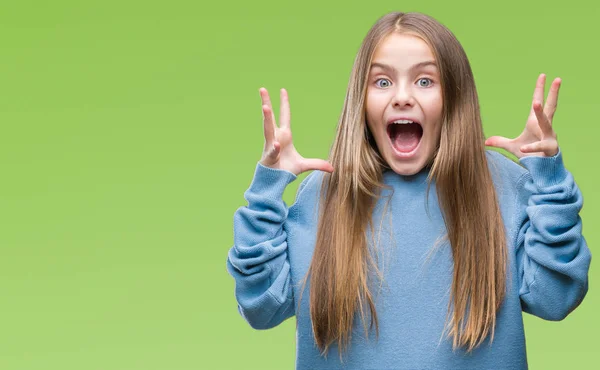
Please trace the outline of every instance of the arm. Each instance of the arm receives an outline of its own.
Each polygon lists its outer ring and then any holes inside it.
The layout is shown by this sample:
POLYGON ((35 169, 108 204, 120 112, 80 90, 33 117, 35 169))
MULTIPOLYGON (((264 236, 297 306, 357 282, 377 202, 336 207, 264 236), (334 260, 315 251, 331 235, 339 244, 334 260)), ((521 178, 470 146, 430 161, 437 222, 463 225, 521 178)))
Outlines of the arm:
POLYGON ((256 169, 254 178, 245 195, 248 205, 237 210, 234 216, 234 245, 228 253, 227 270, 235 280, 235 294, 238 304, 238 310, 248 323, 255 329, 266 329, 274 327, 293 315, 294 311, 292 290, 290 284, 290 268, 287 252, 287 236, 283 226, 289 212, 282 198, 285 187, 297 177, 293 173, 283 170, 269 168, 258 163, 256 169))
POLYGON ((528 170, 519 180, 516 213, 516 235, 514 239, 516 251, 516 260, 520 282, 520 297, 524 311, 548 320, 561 320, 580 304, 587 292, 588 286, 588 272, 591 259, 590 251, 582 234, 582 224, 579 215, 583 202, 581 193, 572 176, 564 167, 555 132, 552 125, 557 105, 559 88, 562 81, 559 77, 554 79, 550 87, 547 100, 544 104, 544 90, 546 75, 541 73, 537 80, 530 113, 523 131, 518 137, 511 139, 499 136, 492 136, 486 140, 485 144, 505 149, 515 155, 528 170))
POLYGON ((582 195, 571 174, 565 169, 560 150, 555 156, 549 157, 530 156, 520 158, 521 163, 530 171, 522 176, 519 182, 517 212, 518 229, 515 242, 517 263, 520 280, 520 295, 523 311, 548 320, 562 320, 581 303, 587 292, 588 286, 588 272, 591 259, 590 251, 582 234, 582 223, 579 213, 583 204, 582 195))
MULTIPOLYGON (((289 211, 282 199, 285 187, 303 172, 312 170, 333 171, 332 165, 323 159, 305 158, 298 153, 293 144, 290 122, 290 112, 288 95, 286 89, 281 89, 280 128, 276 124, 271 103, 267 90, 262 87, 259 91, 262 99, 263 127, 265 142, 262 158, 257 165, 253 181, 245 194, 248 206, 238 209, 234 216, 234 245, 228 253, 227 270, 234 277, 236 285, 235 292, 239 312, 254 329, 270 329, 294 314, 293 293, 290 283, 290 266, 287 251, 287 235, 283 226, 289 211)), ((302 183, 298 192, 302 190, 302 183)))

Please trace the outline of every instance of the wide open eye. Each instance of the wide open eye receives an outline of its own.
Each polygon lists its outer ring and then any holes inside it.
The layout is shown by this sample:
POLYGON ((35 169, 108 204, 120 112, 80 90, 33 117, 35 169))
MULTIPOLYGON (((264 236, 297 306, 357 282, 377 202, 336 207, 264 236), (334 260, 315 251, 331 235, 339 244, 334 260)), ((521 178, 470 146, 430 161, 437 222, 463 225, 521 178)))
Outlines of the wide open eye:
POLYGON ((433 81, 429 78, 420 78, 418 83, 420 87, 428 87, 432 85, 433 83, 433 81), (422 81, 428 81, 428 84, 424 86, 424 85, 420 83, 422 81))
POLYGON ((390 84, 388 79, 382 78, 378 79, 375 82, 376 86, 381 87, 389 87, 390 84), (379 81, 388 81, 388 85, 386 86, 382 86, 376 83, 379 81))

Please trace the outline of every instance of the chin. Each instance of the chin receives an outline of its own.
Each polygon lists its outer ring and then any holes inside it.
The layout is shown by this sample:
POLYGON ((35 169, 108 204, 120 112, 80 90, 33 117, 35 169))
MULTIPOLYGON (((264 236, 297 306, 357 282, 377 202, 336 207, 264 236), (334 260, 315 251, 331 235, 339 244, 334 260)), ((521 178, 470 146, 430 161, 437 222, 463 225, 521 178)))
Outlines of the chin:
POLYGON ((427 149, 427 143, 424 143, 422 139, 416 148, 411 153, 402 153, 397 150, 390 144, 388 148, 389 150, 386 156, 386 160, 389 167, 396 173, 403 176, 410 176, 420 173, 428 164, 428 158, 431 158, 429 151, 427 149))
POLYGON ((416 174, 422 171, 425 167, 425 163, 396 163, 393 162, 388 165, 396 174, 404 176, 411 176, 416 174))

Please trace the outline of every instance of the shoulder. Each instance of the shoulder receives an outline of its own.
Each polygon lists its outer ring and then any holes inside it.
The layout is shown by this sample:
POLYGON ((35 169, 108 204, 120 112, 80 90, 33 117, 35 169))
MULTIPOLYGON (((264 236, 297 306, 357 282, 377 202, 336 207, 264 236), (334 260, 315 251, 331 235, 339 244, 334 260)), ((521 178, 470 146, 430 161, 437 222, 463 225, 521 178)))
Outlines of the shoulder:
POLYGON ((308 225, 315 225, 317 221, 317 212, 319 208, 320 194, 325 173, 321 171, 313 171, 307 176, 302 181, 298 187, 294 203, 289 208, 290 216, 286 223, 286 227, 288 230, 305 227, 308 225))
POLYGON ((325 173, 321 171, 316 170, 308 174, 300 184, 296 193, 296 197, 294 203, 291 207, 297 207, 301 206, 309 201, 312 203, 316 199, 318 199, 322 185, 325 173))
POLYGON ((493 150, 487 149, 486 154, 488 161, 489 167, 493 174, 495 173, 501 175, 519 178, 528 171, 524 167, 521 163, 515 161, 503 154, 497 151, 493 150))
POLYGON ((301 196, 305 192, 311 192, 319 190, 321 186, 323 178, 325 173, 321 171, 315 170, 310 173, 301 183, 298 188, 297 197, 301 196))
POLYGON ((486 150, 490 171, 496 189, 499 206, 510 235, 515 236, 523 220, 527 215, 522 207, 528 203, 525 198, 524 185, 531 177, 528 170, 519 162, 515 161, 503 154, 499 152, 491 150, 486 150))
POLYGON ((519 162, 513 160, 500 152, 488 149, 486 151, 486 155, 488 162, 488 166, 494 183, 499 192, 507 196, 513 197, 518 190, 522 185, 522 183, 529 173, 527 169, 519 162))

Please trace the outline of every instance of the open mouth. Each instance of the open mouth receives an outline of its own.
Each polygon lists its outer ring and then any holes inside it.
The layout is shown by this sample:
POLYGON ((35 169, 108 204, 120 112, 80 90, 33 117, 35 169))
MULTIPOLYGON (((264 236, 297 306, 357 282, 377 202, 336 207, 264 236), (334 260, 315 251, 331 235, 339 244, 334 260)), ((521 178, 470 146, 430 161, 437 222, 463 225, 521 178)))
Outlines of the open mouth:
POLYGON ((423 133, 422 127, 418 122, 414 122, 403 120, 402 123, 390 123, 387 127, 387 132, 393 147, 397 152, 407 154, 413 152, 418 146, 421 140, 423 133))

